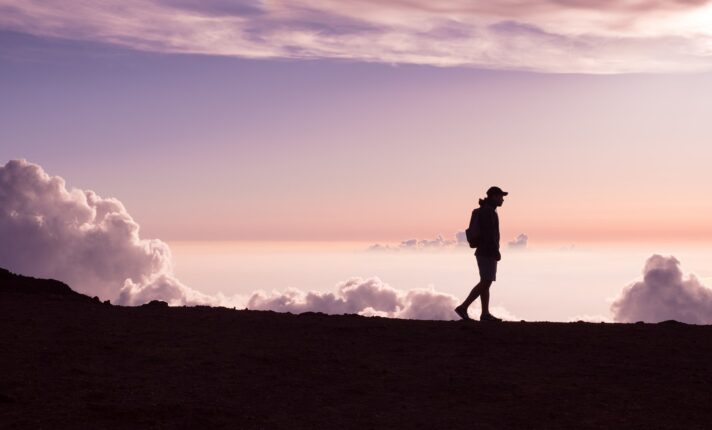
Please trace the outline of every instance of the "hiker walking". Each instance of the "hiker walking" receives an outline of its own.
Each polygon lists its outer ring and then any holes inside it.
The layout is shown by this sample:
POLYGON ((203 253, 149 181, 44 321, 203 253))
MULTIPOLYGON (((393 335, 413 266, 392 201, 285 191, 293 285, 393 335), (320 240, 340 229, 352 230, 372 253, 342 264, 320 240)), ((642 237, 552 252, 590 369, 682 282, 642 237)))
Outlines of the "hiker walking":
POLYGON ((479 321, 502 321, 489 312, 489 291, 492 284, 496 279, 497 265, 501 257, 499 249, 500 236, 498 215, 496 209, 503 205, 504 197, 509 194, 498 187, 494 186, 487 190, 487 198, 479 200, 479 208, 473 210, 469 227, 466 232, 470 247, 476 248, 475 254, 479 271, 480 281, 471 291, 463 303, 454 309, 457 315, 464 320, 471 320, 468 314, 468 307, 480 296, 482 312, 479 321))

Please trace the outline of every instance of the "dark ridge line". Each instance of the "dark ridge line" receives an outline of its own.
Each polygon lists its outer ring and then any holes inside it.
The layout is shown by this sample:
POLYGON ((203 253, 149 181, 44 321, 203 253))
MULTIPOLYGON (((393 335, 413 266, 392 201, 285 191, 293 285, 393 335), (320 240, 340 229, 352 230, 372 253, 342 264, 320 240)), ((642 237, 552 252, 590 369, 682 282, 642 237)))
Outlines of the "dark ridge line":
MULTIPOLYGON (((63 282, 53 279, 44 279, 21 275, 0 267, 0 293, 31 295, 57 296, 70 298, 87 302, 100 303, 111 305, 110 300, 102 301, 97 297, 92 297, 76 292, 63 282)), ((290 312, 278 312, 267 310, 263 312, 309 317, 322 317, 343 316, 327 314, 320 312, 308 311, 298 314, 290 312)), ((165 301, 153 300, 151 302, 138 306, 129 307, 158 309, 171 307, 165 301)), ((677 320, 667 320, 656 323, 646 323, 641 321, 627 324, 654 324, 666 326, 691 325, 677 320)), ((543 321, 507 321, 503 323, 542 323, 559 324, 559 322, 543 321)), ((218 306, 195 305, 197 306, 181 306, 176 308, 186 307, 195 308, 224 309, 231 309, 218 306)), ((626 324, 624 323, 596 323, 581 321, 572 321, 560 324, 626 324)), ((388 318, 381 318, 388 320, 399 320, 388 318)), ((460 322, 467 325, 472 322, 460 322)), ((346 315, 360 315, 354 314, 342 314, 346 315)))

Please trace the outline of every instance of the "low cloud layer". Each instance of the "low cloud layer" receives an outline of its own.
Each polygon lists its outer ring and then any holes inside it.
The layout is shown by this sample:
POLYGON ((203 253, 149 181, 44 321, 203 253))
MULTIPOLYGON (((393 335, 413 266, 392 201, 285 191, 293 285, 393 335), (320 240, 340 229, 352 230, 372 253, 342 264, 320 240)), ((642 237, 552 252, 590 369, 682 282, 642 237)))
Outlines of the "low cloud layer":
MULTIPOLYGON (((438 292, 432 289, 415 289, 408 291, 397 290, 377 278, 364 279, 353 278, 338 285, 336 293, 306 292, 295 289, 289 289, 282 293, 278 292, 267 293, 263 292, 254 293, 246 305, 251 309, 267 309, 284 312, 300 313, 309 311, 333 314, 355 313, 360 315, 410 319, 439 320, 449 320, 458 319, 453 310, 459 303, 457 298, 449 294, 438 292)), ((502 308, 493 307, 494 314, 513 321, 516 317, 502 308)))
POLYGON ((454 317, 453 308, 457 305, 455 297, 430 289, 398 290, 375 278, 365 280, 354 278, 337 285, 337 293, 307 292, 291 289, 283 293, 255 292, 248 298, 205 295, 181 283, 174 275, 170 249, 163 241, 142 239, 139 234, 139 226, 118 199, 101 197, 92 191, 68 188, 61 177, 48 175, 41 167, 23 160, 14 160, 0 167, 0 235, 4 244, 0 249, 0 266, 20 274, 61 280, 77 291, 122 305, 138 305, 159 299, 173 305, 223 305, 299 313, 309 311, 333 314, 353 313, 411 319, 431 319, 448 320, 454 317))
POLYGON ((508 242, 508 247, 514 249, 523 249, 527 247, 528 241, 528 235, 524 233, 523 233, 521 234, 520 234, 514 239, 508 242))
POLYGON ((388 251, 411 250, 433 250, 453 247, 458 246, 467 245, 467 243, 464 232, 458 232, 454 239, 445 239, 442 235, 438 235, 435 239, 411 239, 405 240, 398 244, 399 245, 377 244, 372 245, 367 249, 370 251, 388 251))
POLYGON ((615 322, 634 322, 641 321, 654 323, 669 320, 676 320, 682 322, 694 324, 712 324, 712 289, 706 287, 693 275, 684 278, 678 259, 671 256, 667 257, 653 254, 647 261, 643 271, 643 280, 626 287, 611 307, 615 322))
POLYGON ((289 289, 283 293, 275 292, 270 294, 259 292, 252 295, 247 304, 248 309, 267 309, 284 312, 300 313, 309 311, 336 314, 354 313, 362 315, 413 319, 450 320, 456 317, 453 310, 458 303, 454 296, 426 289, 418 289, 407 291, 398 290, 376 278, 364 280, 360 278, 353 278, 337 286, 337 293, 311 291, 307 292, 295 289, 289 289))
POLYGON ((148 240, 139 238, 139 227, 118 199, 101 197, 92 191, 67 188, 63 178, 49 176, 40 166, 21 160, 13 160, 0 168, 0 236, 5 244, 0 248, 0 266, 21 274, 58 279, 69 284, 77 291, 124 305, 137 305, 156 299, 172 304, 212 304, 215 300, 178 282, 173 273, 170 248, 161 240, 148 240))
MULTIPOLYGON (((394 251, 411 250, 415 251, 422 250, 427 250, 450 249, 456 247, 469 247, 464 230, 456 233, 453 239, 446 239, 441 235, 437 235, 435 239, 411 239, 402 241, 398 245, 378 244, 371 245, 368 249, 370 251, 394 251)), ((510 249, 523 249, 527 247, 528 243, 528 235, 523 233, 517 236, 514 240, 508 242, 507 244, 510 249)))
POLYGON ((546 72, 601 73, 698 71, 712 69, 712 7, 707 0, 582 1, 574 0, 502 0, 482 2, 459 0, 428 1, 424 0, 274 0, 269 2, 212 0, 113 0, 97 2, 51 2, 39 0, 0 0, 0 29, 39 35, 109 43, 145 51, 221 55, 248 58, 330 58, 374 62, 447 66, 468 66, 495 69, 533 70, 546 72))

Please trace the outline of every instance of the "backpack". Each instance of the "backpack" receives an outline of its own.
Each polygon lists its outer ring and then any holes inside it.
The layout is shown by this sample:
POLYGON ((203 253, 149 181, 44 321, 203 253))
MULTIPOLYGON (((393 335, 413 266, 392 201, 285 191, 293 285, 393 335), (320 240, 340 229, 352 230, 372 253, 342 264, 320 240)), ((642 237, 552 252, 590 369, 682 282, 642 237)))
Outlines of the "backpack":
POLYGON ((481 235, 481 231, 480 226, 478 221, 479 209, 474 209, 472 213, 469 225, 469 227, 465 230, 466 238, 469 244, 470 248, 477 248, 479 245, 481 235))

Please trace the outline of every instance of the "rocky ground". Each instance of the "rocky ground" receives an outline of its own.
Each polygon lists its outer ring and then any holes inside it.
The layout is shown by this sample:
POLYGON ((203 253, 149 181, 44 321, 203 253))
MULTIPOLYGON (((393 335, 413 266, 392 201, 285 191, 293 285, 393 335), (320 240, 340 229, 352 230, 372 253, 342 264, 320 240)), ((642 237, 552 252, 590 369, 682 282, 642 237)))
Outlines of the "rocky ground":
POLYGON ((61 283, 18 277, 0 270, 0 428, 188 428, 289 429, 337 428, 372 429, 509 429, 634 428, 706 429, 712 426, 712 327, 669 322, 658 324, 610 324, 526 322, 478 323, 395 320, 354 316, 298 315, 204 307, 170 308, 159 303, 135 308, 114 306, 77 294, 61 283))

